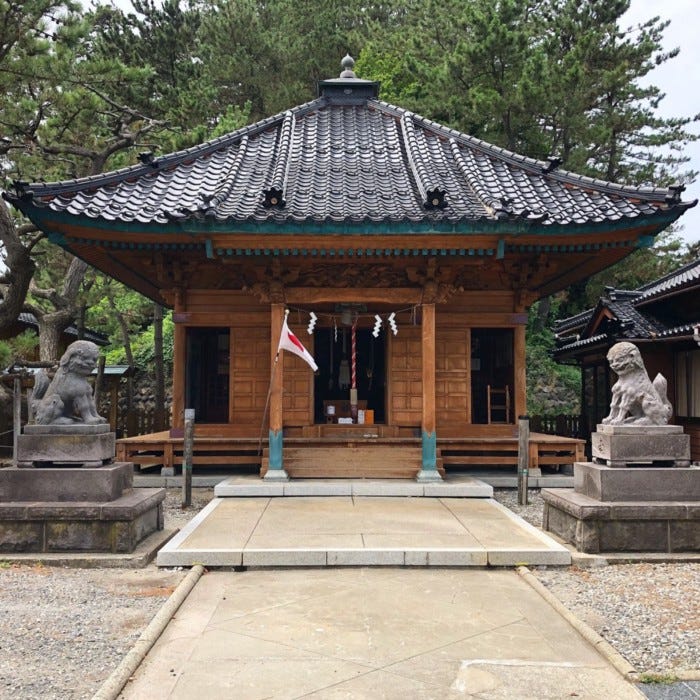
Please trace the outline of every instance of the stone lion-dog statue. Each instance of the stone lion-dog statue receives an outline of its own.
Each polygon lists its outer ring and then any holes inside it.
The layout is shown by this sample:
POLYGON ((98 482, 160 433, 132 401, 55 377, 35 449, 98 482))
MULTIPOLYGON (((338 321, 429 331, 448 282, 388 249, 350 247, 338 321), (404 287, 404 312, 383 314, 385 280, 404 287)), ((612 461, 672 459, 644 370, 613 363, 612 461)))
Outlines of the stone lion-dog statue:
POLYGON ((611 369, 619 376, 612 388, 612 398, 609 415, 602 420, 602 424, 615 425, 666 425, 672 414, 672 407, 667 398, 667 380, 659 373, 651 383, 639 350, 634 344, 627 342, 616 343, 608 352, 607 357, 611 369))
POLYGON ((92 388, 87 379, 96 367, 98 360, 98 347, 90 341, 79 340, 70 344, 60 360, 58 369, 51 382, 44 371, 36 375, 33 399, 35 423, 45 425, 98 424, 107 423, 106 419, 97 413, 92 388))

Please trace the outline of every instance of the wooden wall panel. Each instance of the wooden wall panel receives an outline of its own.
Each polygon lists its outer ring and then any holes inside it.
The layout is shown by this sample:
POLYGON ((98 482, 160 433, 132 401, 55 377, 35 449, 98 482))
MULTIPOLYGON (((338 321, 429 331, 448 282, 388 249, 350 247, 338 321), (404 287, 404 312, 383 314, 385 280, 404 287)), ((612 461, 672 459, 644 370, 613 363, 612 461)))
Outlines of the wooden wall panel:
MULTIPOLYGON (((283 389, 283 425, 288 426, 304 426, 313 424, 313 387, 314 373, 306 362, 292 353, 283 351, 280 357, 280 361, 284 362, 283 369, 284 374, 283 389)), ((313 355, 314 351, 314 336, 304 335, 302 341, 307 350, 313 355)))
POLYGON ((471 389, 469 361, 470 357, 470 334, 469 329, 464 328, 456 330, 441 328, 436 331, 436 409, 438 429, 441 424, 448 423, 467 423, 471 421, 471 389))
POLYGON ((270 380, 270 331, 268 326, 261 328, 231 328, 231 336, 230 423, 250 425, 259 429, 262 421, 270 380))
MULTIPOLYGON (((246 292, 231 290, 220 290, 188 289, 182 297, 182 308, 176 310, 194 314, 201 314, 205 315, 223 313, 235 314, 249 312, 253 314, 259 313, 264 323, 269 323, 270 303, 262 303, 254 296, 246 292)), ((230 322, 240 326, 240 322, 232 318, 230 322)))
POLYGON ((420 326, 409 327, 401 327, 398 336, 389 336, 388 363, 389 387, 388 392, 388 423, 396 425, 421 426, 422 417, 422 368, 421 355, 422 351, 421 330, 420 326))

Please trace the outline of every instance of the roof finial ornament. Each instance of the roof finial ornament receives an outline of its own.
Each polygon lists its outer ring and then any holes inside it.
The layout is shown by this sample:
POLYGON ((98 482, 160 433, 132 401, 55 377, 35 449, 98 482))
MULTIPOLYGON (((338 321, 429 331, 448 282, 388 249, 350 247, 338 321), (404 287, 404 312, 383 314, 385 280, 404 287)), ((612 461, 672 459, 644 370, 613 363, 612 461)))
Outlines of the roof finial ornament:
POLYGON ((356 79, 357 77, 353 70, 355 64, 355 60, 347 53, 346 56, 342 59, 341 63, 342 71, 339 77, 344 78, 356 79))

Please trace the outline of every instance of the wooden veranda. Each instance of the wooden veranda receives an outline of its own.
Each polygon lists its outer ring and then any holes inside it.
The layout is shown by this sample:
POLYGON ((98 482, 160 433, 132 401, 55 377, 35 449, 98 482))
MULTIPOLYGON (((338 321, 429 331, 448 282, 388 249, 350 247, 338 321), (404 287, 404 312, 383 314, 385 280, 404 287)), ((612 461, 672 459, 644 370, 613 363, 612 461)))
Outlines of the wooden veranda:
MULTIPOLYGON (((307 437, 290 437, 285 439, 285 468, 291 478, 349 478, 355 476, 357 464, 361 463, 363 478, 413 478, 421 467, 421 438, 379 436, 379 430, 367 431, 373 426, 364 426, 364 433, 349 430, 346 435, 307 437)), ((439 438, 437 442, 438 469, 443 475, 451 470, 490 468, 516 468, 518 461, 518 436, 498 437, 439 438)), ((193 462, 195 473, 198 468, 217 467, 230 469, 232 474, 243 471, 263 474, 267 471, 268 441, 253 437, 210 435, 195 432, 193 462)), ((183 464, 183 437, 172 437, 169 431, 155 433, 122 439, 117 442, 117 460, 133 462, 139 470, 154 468, 176 469, 183 464)), ((531 432, 529 444, 529 471, 536 476, 542 467, 562 469, 584 459, 585 440, 531 432)))

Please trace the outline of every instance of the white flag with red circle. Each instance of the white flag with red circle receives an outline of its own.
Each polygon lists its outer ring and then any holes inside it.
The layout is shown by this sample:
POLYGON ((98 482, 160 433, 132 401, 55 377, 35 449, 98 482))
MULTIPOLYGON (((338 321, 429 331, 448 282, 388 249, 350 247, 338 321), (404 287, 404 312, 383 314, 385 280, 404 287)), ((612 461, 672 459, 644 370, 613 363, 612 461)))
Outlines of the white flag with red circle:
POLYGON ((318 367, 312 355, 306 349, 293 332, 288 327, 286 316, 285 317, 281 333, 277 353, 281 350, 286 350, 291 352, 304 360, 314 371, 318 371, 318 367))

